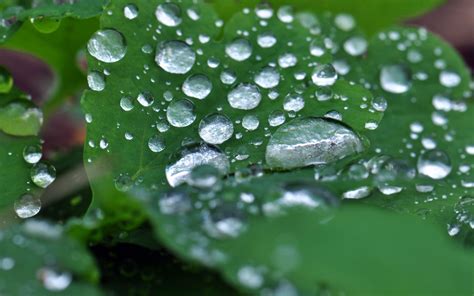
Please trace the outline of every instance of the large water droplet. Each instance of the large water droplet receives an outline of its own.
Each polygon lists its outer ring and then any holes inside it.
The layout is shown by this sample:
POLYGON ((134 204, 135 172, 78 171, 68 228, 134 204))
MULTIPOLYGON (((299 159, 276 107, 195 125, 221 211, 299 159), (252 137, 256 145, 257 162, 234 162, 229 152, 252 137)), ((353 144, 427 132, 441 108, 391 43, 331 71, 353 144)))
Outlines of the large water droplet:
POLYGON ((32 217, 39 213, 41 209, 41 202, 39 198, 35 196, 29 194, 25 194, 15 201, 14 205, 14 209, 17 216, 20 218, 24 219, 32 217))
POLYGON ((338 75, 334 67, 330 64, 323 64, 315 67, 315 69, 314 69, 311 77, 314 84, 318 86, 330 86, 332 85, 336 82, 338 75))
POLYGON ((170 124, 175 127, 185 127, 190 125, 196 120, 195 108, 194 104, 190 101, 185 99, 181 99, 183 100, 174 101, 170 103, 167 109, 167 119, 170 124))
POLYGON ((183 92, 189 97, 200 99, 206 98, 210 93, 212 89, 212 83, 206 75, 200 74, 196 74, 187 78, 183 84, 182 87, 183 92))
POLYGON ((421 155, 418 159, 417 166, 419 173, 429 177, 436 180, 445 178, 451 173, 452 168, 449 156, 445 152, 438 150, 430 150, 421 155))
POLYGON ((90 54, 98 60, 107 63, 114 63, 120 60, 125 56, 127 49, 126 45, 125 40, 122 34, 115 30, 109 29, 98 31, 92 36, 88 43, 87 47, 90 54))
POLYGON ((245 39, 241 38, 240 38, 233 40, 231 43, 227 44, 225 50, 227 55, 233 59, 233 60, 240 61, 238 62, 243 61, 247 59, 251 56, 252 52, 252 47, 249 41, 245 39))
POLYGON ((230 166, 227 156, 216 147, 204 144, 199 146, 187 147, 182 150, 173 162, 166 167, 166 177, 170 185, 174 187, 187 181, 193 169, 198 166, 205 165, 210 165, 215 167, 220 171, 222 175, 226 175, 228 173, 230 166))
POLYGON ((42 188, 46 188, 47 187, 55 180, 56 176, 56 170, 54 166, 43 163, 37 163, 31 170, 31 178, 33 182, 33 183, 42 188))
POLYGON ((326 164, 363 151, 364 147, 360 138, 349 128, 338 122, 317 118, 306 118, 294 120, 280 127, 272 136, 266 148, 266 164, 272 168, 281 168, 285 169, 301 167, 317 164, 326 164))
POLYGON ((228 95, 228 101, 231 106, 236 109, 246 110, 250 110, 256 108, 259 104, 261 100, 261 95, 258 87, 252 84, 242 83, 232 90, 228 95))
POLYGON ((163 24, 170 27, 175 27, 179 25, 182 21, 181 14, 181 10, 179 6, 173 3, 163 3, 158 6, 155 12, 155 15, 158 21, 163 24))
POLYGON ((202 139, 206 142, 212 144, 221 144, 223 143, 232 137, 234 130, 232 122, 224 115, 217 114, 213 114, 208 116, 201 120, 199 127, 199 134, 202 139))
POLYGON ((380 83, 382 88, 386 91, 392 93, 399 94, 407 92, 411 86, 411 74, 410 69, 405 66, 401 65, 389 65, 383 67, 380 73, 380 83))
POLYGON ((155 59, 157 65, 167 72, 174 74, 184 74, 190 71, 194 64, 196 59, 196 55, 189 45, 184 42, 180 41, 169 41, 161 43, 157 46, 157 51, 155 59))
POLYGON ((263 68, 260 72, 255 75, 254 80, 256 84, 263 88, 267 89, 276 87, 279 83, 280 79, 280 73, 273 67, 268 66, 263 68))

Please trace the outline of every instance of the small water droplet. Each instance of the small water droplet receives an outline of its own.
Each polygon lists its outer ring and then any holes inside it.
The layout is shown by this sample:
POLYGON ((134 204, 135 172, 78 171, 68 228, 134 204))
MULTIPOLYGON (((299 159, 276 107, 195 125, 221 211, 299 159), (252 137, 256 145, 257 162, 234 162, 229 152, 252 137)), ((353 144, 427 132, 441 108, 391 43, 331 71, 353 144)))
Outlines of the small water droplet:
POLYGON ((122 97, 120 101, 120 105, 121 109, 127 112, 132 110, 134 107, 133 100, 129 97, 122 97))
POLYGON ((39 161, 42 157, 42 147, 39 145, 29 145, 31 146, 26 146, 23 151, 23 157, 26 162, 31 164, 35 164, 39 162, 39 161))
POLYGON ((92 36, 87 45, 88 52, 96 59, 105 63, 114 63, 121 60, 125 56, 127 49, 126 45, 125 40, 122 34, 115 30, 111 29, 107 29, 98 31, 92 36))
POLYGON ((272 32, 266 32, 259 34, 257 37, 257 42, 260 47, 265 48, 270 48, 274 46, 277 42, 277 38, 275 36, 272 32))
POLYGON ((14 209, 16 214, 19 218, 26 219, 34 216, 40 212, 41 208, 41 200, 37 197, 29 194, 25 194, 15 201, 14 205, 14 209))
POLYGON ((190 101, 185 99, 181 99, 183 100, 174 101, 170 103, 167 109, 167 114, 166 112, 167 119, 170 124, 175 127, 185 127, 190 125, 196 120, 195 108, 194 104, 190 101))
POLYGON ((445 152, 438 150, 431 150, 424 153, 418 158, 417 167, 419 173, 429 177, 436 180, 443 179, 449 175, 452 169, 451 162, 449 156, 445 152))
POLYGON ((338 14, 335 18, 335 24, 339 29, 344 31, 348 31, 352 30, 355 26, 356 24, 355 20, 352 15, 346 14, 338 14))
POLYGON ((368 197, 371 194, 372 190, 370 187, 367 186, 363 186, 352 190, 347 191, 343 193, 343 198, 348 199, 360 199, 368 197))
POLYGON ((137 101, 144 107, 150 107, 154 102, 154 98, 152 94, 148 92, 141 92, 137 97, 137 101))
POLYGON ((256 108, 259 104, 261 100, 261 95, 259 90, 257 86, 252 84, 242 83, 238 85, 238 86, 228 93, 228 101, 231 106, 236 109, 246 110, 250 110, 256 108))
POLYGON ((50 291, 62 291, 69 287, 72 281, 72 275, 67 272, 59 272, 50 268, 43 268, 38 271, 37 275, 40 280, 45 288, 50 291))
POLYGON ((288 5, 287 6, 283 6, 278 9, 277 14, 279 20, 284 23, 289 23, 293 22, 294 18, 294 16, 293 7, 288 5))
POLYGON ((354 36, 345 41, 344 46, 343 44, 344 49, 349 55, 354 56, 358 56, 362 55, 366 52, 368 45, 367 40, 364 38, 360 36, 354 36))
POLYGON ((297 112, 303 109, 305 105, 305 103, 304 99, 301 95, 297 94, 289 94, 284 100, 283 106, 285 111, 291 112, 289 111, 297 112))
POLYGON ((410 70, 406 66, 400 65, 389 65, 383 67, 380 73, 380 83, 382 88, 386 91, 392 93, 399 94, 407 92, 411 87, 411 74, 410 70))
POLYGON ((208 116, 201 120, 198 131, 201 138, 206 142, 212 144, 221 144, 228 140, 232 137, 234 130, 233 124, 226 116, 218 114, 214 114, 208 116))
POLYGON ((242 126, 246 129, 250 131, 256 130, 258 128, 259 124, 259 119, 254 115, 245 115, 243 119, 242 120, 242 126))
POLYGON ((252 46, 248 40, 246 39, 241 38, 237 38, 230 43, 226 45, 225 51, 228 56, 234 60, 240 62, 248 59, 252 54, 252 46))
POLYGON ((206 98, 210 93, 212 89, 212 83, 206 75, 202 74, 196 74, 187 78, 183 84, 182 87, 183 92, 189 97, 200 99, 206 98))
POLYGON ((446 87, 451 88, 458 86, 461 82, 461 78, 458 73, 457 73, 453 71, 444 70, 440 73, 439 78, 439 80, 442 85, 446 87))
POLYGON ((176 74, 184 74, 190 71, 195 63, 196 57, 196 53, 192 50, 190 46, 184 42, 180 41, 168 41, 159 44, 157 48, 155 60, 158 66, 159 66, 164 70, 169 73, 176 74))
POLYGON ((173 27, 175 27, 181 24, 182 20, 181 15, 181 11, 180 7, 176 4, 172 3, 165 3, 158 5, 158 6, 155 12, 155 15, 158 21, 166 26, 173 27))
POLYGON ((323 64, 315 67, 314 69, 311 77, 314 84, 318 86, 329 86, 333 85, 336 81, 338 77, 338 75, 334 67, 330 64, 323 64))
POLYGON ((54 167, 54 166, 43 163, 37 163, 36 165, 32 167, 31 172, 31 178, 34 184, 35 184, 39 187, 44 188, 48 187, 55 179, 56 177, 56 171, 54 167))
POLYGON ((87 80, 89 88, 94 91, 100 91, 104 90, 105 86, 105 79, 103 74, 99 72, 95 71, 91 71, 87 76, 87 80))
POLYGON ((379 112, 385 112, 388 106, 388 104, 385 98, 379 96, 372 99, 371 104, 374 109, 375 110, 379 112))
POLYGON ((155 135, 148 139, 148 146, 151 151, 155 153, 157 153, 163 151, 165 148, 165 144, 163 138, 159 135, 155 135))
POLYGON ((124 15, 127 19, 132 20, 138 17, 139 12, 137 6, 133 4, 129 4, 124 7, 124 15))
POLYGON ((220 79, 223 84, 229 85, 233 84, 236 80, 237 79, 236 74, 233 70, 227 69, 223 71, 220 76, 220 79))

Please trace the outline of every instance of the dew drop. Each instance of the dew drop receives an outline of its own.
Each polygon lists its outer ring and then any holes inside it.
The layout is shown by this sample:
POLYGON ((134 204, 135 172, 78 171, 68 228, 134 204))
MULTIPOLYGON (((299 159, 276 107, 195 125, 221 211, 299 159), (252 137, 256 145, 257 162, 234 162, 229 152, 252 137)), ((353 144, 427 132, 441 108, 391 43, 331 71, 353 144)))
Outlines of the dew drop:
POLYGON ((236 80, 237 79, 236 74, 233 70, 227 69, 223 71, 222 72, 220 75, 220 79, 223 84, 229 85, 233 84, 236 80))
POLYGON ((106 63, 114 63, 121 60, 125 56, 127 49, 126 45, 125 40, 122 34, 115 30, 111 29, 107 29, 98 31, 92 36, 87 45, 88 52, 95 58, 100 61, 106 63))
POLYGON ((206 75, 202 74, 196 74, 191 76, 186 79, 182 86, 182 91, 189 97, 196 98, 201 100, 207 97, 210 93, 212 89, 212 83, 206 75))
POLYGON ((418 171, 421 174, 429 177, 436 180, 443 179, 449 175, 452 169, 451 162, 449 156, 445 152, 438 150, 430 150, 421 155, 418 159, 417 165, 418 171))
POLYGON ((361 199, 367 197, 371 194, 371 188, 367 186, 364 186, 357 188, 343 193, 343 198, 348 199, 361 199))
POLYGON ((406 67, 401 65, 389 65, 383 67, 380 73, 380 83, 382 88, 386 91, 392 93, 399 94, 407 92, 411 87, 411 74, 410 69, 406 67))
POLYGON ((165 149, 165 145, 164 141, 162 137, 158 135, 155 135, 148 139, 148 146, 151 151, 155 153, 157 153, 162 151, 165 149))
POLYGON ((205 144, 191 147, 185 147, 177 156, 173 162, 166 167, 166 178, 171 186, 175 187, 187 181, 193 169, 198 166, 205 165, 211 165, 218 169, 222 175, 226 175, 228 173, 230 166, 227 156, 216 147, 205 144))
POLYGON ((56 176, 56 171, 54 167, 54 166, 43 163, 37 163, 36 165, 32 167, 31 172, 31 178, 33 182, 33 183, 42 188, 46 188, 47 187, 55 180, 56 176))
POLYGON ((283 124, 286 120, 285 114, 283 112, 279 111, 273 111, 268 117, 268 122, 270 126, 275 127, 283 124))
POLYGON ((303 109, 305 105, 305 103, 304 99, 301 95, 295 94, 289 94, 285 99, 283 105, 284 110, 290 112, 290 111, 297 112, 303 109))
POLYGON ((260 72, 256 74, 254 78, 254 82, 261 87, 267 89, 276 87, 279 83, 280 79, 280 73, 273 67, 268 66, 263 68, 260 72))
POLYGON ((388 105, 388 104, 385 98, 381 97, 376 97, 372 99, 371 104, 374 109, 375 110, 379 112, 383 112, 387 109, 388 105))
POLYGON ((228 140, 232 137, 234 130, 233 124, 226 116, 219 114, 213 114, 208 116, 201 120, 198 131, 201 138, 206 142, 210 144, 221 144, 228 140))
POLYGON ((294 18, 293 6, 283 6, 282 7, 281 6, 277 12, 277 15, 279 20, 284 23, 289 23, 293 22, 294 18))
POLYGON ((274 46, 277 42, 277 39, 273 33, 269 32, 265 32, 260 34, 257 36, 257 41, 258 45, 262 48, 270 48, 274 46))
POLYGON ((95 71, 91 71, 87 76, 87 80, 89 88, 94 91, 100 91, 104 90, 105 86, 105 79, 103 74, 99 72, 95 71))
POLYGON ((239 38, 237 38, 230 43, 226 45, 225 51, 228 56, 234 60, 240 62, 245 60, 249 58, 252 54, 252 47, 250 43, 247 39, 239 38))
POLYGON ((259 125, 259 119, 254 115, 245 115, 243 119, 242 120, 242 126, 247 130, 252 131, 257 129, 259 125))
POLYGON ((129 4, 124 7, 124 15, 126 19, 132 20, 138 17, 139 12, 137 6, 133 4, 129 4))
POLYGON ((25 194, 15 201, 14 205, 14 209, 16 214, 19 218, 26 219, 32 217, 36 215, 40 212, 41 208, 41 200, 37 197, 29 194, 25 194))
POLYGON ((333 85, 336 81, 338 77, 338 75, 334 67, 330 64, 322 64, 324 65, 319 65, 314 68, 313 72, 311 77, 314 84, 318 86, 329 86, 333 85))
POLYGON ((288 53, 282 54, 284 55, 279 56, 278 63, 280 67, 285 69, 286 68, 294 67, 297 63, 297 58, 294 54, 288 53))
POLYGON ((444 70, 440 73, 439 78, 439 80, 442 85, 446 87, 451 88, 458 86, 461 82, 461 77, 456 72, 445 70, 444 70))
POLYGON ((252 84, 242 83, 238 85, 238 86, 228 93, 228 101, 232 108, 244 110, 250 110, 256 108, 259 104, 261 100, 261 95, 259 90, 257 86, 252 84))
POLYGON ((148 92, 141 92, 137 97, 137 101, 144 107, 150 107, 154 102, 154 98, 152 94, 148 92))
POLYGON ((346 14, 338 14, 335 18, 335 24, 339 29, 344 31, 348 31, 352 30, 355 26, 356 24, 355 20, 352 15, 346 14))
POLYGON ((50 268, 43 268, 38 271, 37 275, 45 288, 50 291, 56 291, 54 292, 62 291, 69 287, 72 281, 72 275, 67 272, 59 272, 50 268))
POLYGON ((182 23, 181 12, 181 10, 179 6, 173 3, 163 3, 158 6, 155 12, 155 15, 158 21, 166 26, 173 27, 175 27, 182 23))
POLYGON ((192 50, 190 46, 184 42, 180 41, 169 41, 161 43, 157 46, 157 52, 155 57, 155 61, 159 67, 169 73, 176 74, 184 74, 190 71, 195 63, 196 57, 196 53, 192 50))
POLYGON ((167 114, 166 112, 167 119, 170 124, 175 127, 185 127, 190 125, 196 120, 195 108, 194 104, 190 101, 185 99, 181 99, 183 100, 174 101, 170 103, 167 109, 167 114))
POLYGON ((351 129, 338 122, 317 118, 304 118, 294 120, 280 127, 272 136, 266 148, 266 153, 265 157, 268 166, 272 168, 280 168, 287 169, 307 166, 317 164, 326 164, 363 151, 364 148, 361 140, 351 129))
POLYGON ((122 110, 127 112, 132 110, 134 107, 134 105, 132 99, 129 97, 122 97, 120 101, 120 106, 122 110))
POLYGON ((35 164, 39 162, 42 157, 42 147, 39 145, 29 145, 31 146, 26 146, 23 151, 23 157, 26 162, 30 164, 35 164))
POLYGON ((358 56, 362 55, 366 52, 368 45, 367 41, 365 38, 358 36, 354 36, 345 41, 344 46, 343 44, 344 49, 349 55, 354 56, 358 56))

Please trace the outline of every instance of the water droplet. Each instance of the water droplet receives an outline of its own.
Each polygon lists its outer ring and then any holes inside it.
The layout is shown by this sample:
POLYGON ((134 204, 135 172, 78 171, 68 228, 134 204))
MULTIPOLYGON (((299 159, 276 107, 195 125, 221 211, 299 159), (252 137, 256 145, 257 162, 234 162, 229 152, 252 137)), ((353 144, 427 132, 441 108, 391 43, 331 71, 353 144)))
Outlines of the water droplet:
POLYGON ((289 94, 285 99, 283 104, 284 110, 290 112, 290 111, 297 112, 303 109, 305 105, 305 103, 304 99, 301 95, 295 94, 289 94))
POLYGON ((183 84, 182 87, 183 92, 189 97, 200 99, 206 98, 210 93, 212 89, 212 83, 206 75, 200 74, 196 74, 187 78, 183 84))
POLYGON ((114 63, 121 60, 125 56, 127 49, 126 45, 125 40, 122 34, 115 30, 109 29, 98 31, 92 36, 87 45, 88 51, 93 57, 102 62, 107 63, 114 63))
POLYGON ((381 97, 376 97, 372 99, 371 104, 374 109, 375 110, 379 112, 383 112, 387 109, 388 105, 388 104, 385 98, 381 97))
POLYGON ((372 189, 370 187, 366 186, 363 186, 356 189, 344 192, 343 194, 343 198, 348 199, 360 199, 368 197, 371 193, 372 189))
POLYGON ((268 118, 268 122, 270 126, 274 127, 278 126, 282 124, 286 121, 286 118, 284 113, 280 111, 275 111, 271 113, 268 118))
POLYGON ((330 64, 323 64, 315 67, 314 69, 311 77, 314 84, 318 86, 329 86, 333 85, 336 81, 338 77, 338 75, 334 67, 330 64))
POLYGON ((4 68, 0 66, 0 93, 9 93, 13 86, 13 78, 9 72, 4 68))
POLYGON ((182 21, 181 14, 181 10, 179 6, 173 3, 163 3, 158 6, 155 12, 155 15, 158 21, 166 26, 173 27, 175 27, 179 25, 182 21))
POLYGON ((44 34, 49 34, 54 32, 59 28, 61 23, 61 19, 52 17, 38 16, 39 17, 30 18, 30 21, 35 28, 35 29, 44 34))
POLYGON ((218 169, 213 166, 207 165, 201 165, 203 166, 198 166, 193 169, 191 173, 190 177, 187 181, 189 185, 202 190, 212 190, 214 191, 220 188, 219 184, 218 184, 221 179, 221 173, 218 169))
POLYGON ((279 83, 280 79, 280 74, 274 67, 266 66, 268 67, 264 67, 261 71, 256 74, 254 78, 254 82, 261 87, 267 89, 276 87, 279 83))
POLYGON ((235 88, 230 92, 228 94, 228 101, 231 106, 236 109, 246 110, 250 110, 256 108, 259 104, 261 100, 261 95, 259 90, 257 86, 252 84, 242 83, 235 88))
POLYGON ((169 215, 184 214, 192 209, 192 205, 191 200, 187 194, 187 193, 179 189, 174 189, 161 196, 159 202, 160 211, 162 214, 169 215))
POLYGON ((290 53, 286 53, 282 55, 281 55, 278 60, 278 63, 281 68, 288 68, 293 67, 297 64, 297 60, 298 61, 296 56, 290 53))
POLYGON ((422 54, 418 51, 414 49, 410 49, 407 54, 407 60, 412 63, 416 63, 421 62, 423 58, 422 54))
POLYGON ((186 147, 182 150, 173 162, 166 167, 166 178, 171 186, 175 187, 185 182, 189 177, 193 169, 198 166, 205 165, 211 165, 218 169, 222 175, 226 175, 231 167, 227 156, 216 147, 204 144, 198 146, 186 147))
POLYGON ((283 6, 282 7, 281 6, 277 12, 277 15, 279 20, 284 23, 289 23, 293 22, 294 18, 293 6, 283 6))
POLYGON ((245 115, 243 119, 242 120, 242 126, 246 129, 250 131, 256 130, 258 128, 259 124, 259 119, 254 115, 245 115))
POLYGON ((42 157, 42 147, 39 145, 29 145, 31 146, 26 146, 23 151, 23 157, 26 162, 31 164, 35 164, 39 162, 39 161, 42 157))
POLYGON ((335 18, 335 24, 339 29, 344 31, 348 31, 352 30, 355 26, 356 24, 355 20, 352 15, 346 14, 338 14, 335 18))
POLYGON ((148 146, 149 148, 152 152, 157 153, 162 151, 165 149, 165 145, 164 141, 162 137, 158 135, 155 135, 150 138, 149 137, 148 146))
POLYGON ((218 114, 214 114, 208 116, 201 120, 199 127, 199 134, 202 139, 206 142, 212 144, 221 144, 223 143, 232 137, 234 130, 233 124, 226 116, 218 114))
POLYGON ((47 187, 55 180, 56 176, 56 171, 54 167, 54 166, 43 163, 37 163, 36 165, 32 167, 31 172, 31 178, 33 182, 33 183, 42 188, 46 188, 47 187))
POLYGON ((283 168, 285 169, 294 168, 317 164, 324 164, 332 162, 354 154, 363 151, 364 148, 361 140, 351 129, 338 122, 317 118, 306 118, 294 120, 280 127, 272 136, 267 146, 265 158, 268 166, 272 168, 283 168))
POLYGON ((194 64, 196 59, 196 55, 189 45, 184 42, 180 41, 169 41, 161 43, 157 46, 157 51, 155 59, 156 63, 164 70, 169 73, 176 74, 184 74, 190 71, 194 64))
POLYGON ((364 38, 360 36, 354 36, 345 41, 344 46, 343 44, 344 49, 349 55, 354 56, 358 56, 362 55, 366 52, 368 45, 367 40, 364 38))
POLYGON ((37 275, 40 280, 45 288, 50 291, 62 291, 68 288, 72 281, 72 275, 67 272, 59 272, 50 268, 43 268, 38 271, 37 275))
POLYGON ((431 150, 422 154, 419 158, 417 164, 418 172, 424 175, 436 180, 445 178, 449 175, 452 169, 451 162, 448 155, 444 152, 439 150, 431 150))
POLYGON ((240 268, 237 274, 240 283, 244 286, 252 289, 256 289, 262 286, 264 281, 264 279, 262 275, 256 268, 249 266, 243 266, 245 267, 240 268))
POLYGON ((333 97, 333 93, 330 87, 322 87, 318 89, 315 94, 318 101, 325 101, 329 100, 333 97))
POLYGON ((127 19, 132 20, 138 17, 139 12, 137 6, 133 4, 129 4, 124 7, 124 15, 127 19))
POLYGON ((141 92, 137 97, 137 101, 144 107, 150 107, 154 102, 154 98, 152 94, 148 92, 141 92))
POLYGON ((241 38, 240 38, 233 40, 231 43, 227 44, 225 50, 227 55, 234 60, 240 62, 245 60, 249 58, 252 54, 252 46, 248 40, 241 38))
POLYGON ((411 74, 410 69, 402 65, 389 65, 383 67, 380 73, 380 83, 382 88, 386 91, 392 93, 399 94, 407 92, 411 87, 411 74))
POLYGON ((132 110, 134 107, 134 105, 132 99, 129 97, 122 97, 120 101, 120 105, 121 109, 127 112, 132 110))
POLYGON ((94 91, 100 91, 104 90, 105 86, 105 79, 103 74, 99 72, 95 71, 91 71, 87 76, 87 80, 89 88, 94 91))
POLYGON ((220 76, 221 82, 224 84, 229 85, 233 84, 236 80, 237 78, 235 72, 229 69, 227 69, 223 71, 220 76))
POLYGON ((273 15, 273 10, 271 6, 267 3, 259 3, 255 9, 255 12, 258 17, 262 19, 268 19, 272 17, 273 15))
POLYGON ((32 217, 36 215, 40 212, 41 208, 41 201, 38 197, 28 194, 24 194, 26 195, 22 195, 19 199, 15 201, 14 205, 14 209, 16 214, 19 218, 26 219, 32 217))
POLYGON ((129 191, 132 187, 133 185, 133 181, 131 177, 129 175, 125 174, 121 174, 116 178, 114 183, 115 187, 118 191, 125 192, 129 191))
POLYGON ((265 32, 258 35, 257 40, 258 45, 263 48, 270 48, 274 46, 277 42, 277 38, 275 36, 272 32, 265 32))
POLYGON ((323 39, 317 38, 318 39, 314 39, 310 44, 310 54, 314 56, 319 57, 323 56, 325 52, 325 44, 323 39))
POLYGON ((439 78, 439 80, 442 85, 446 87, 451 88, 458 86, 461 82, 461 77, 457 73, 453 71, 444 70, 440 73, 439 78))
POLYGON ((196 120, 195 108, 194 104, 190 101, 185 99, 181 99, 183 100, 174 101, 170 103, 167 109, 167 114, 166 112, 167 119, 170 124, 175 127, 185 127, 190 125, 196 120))

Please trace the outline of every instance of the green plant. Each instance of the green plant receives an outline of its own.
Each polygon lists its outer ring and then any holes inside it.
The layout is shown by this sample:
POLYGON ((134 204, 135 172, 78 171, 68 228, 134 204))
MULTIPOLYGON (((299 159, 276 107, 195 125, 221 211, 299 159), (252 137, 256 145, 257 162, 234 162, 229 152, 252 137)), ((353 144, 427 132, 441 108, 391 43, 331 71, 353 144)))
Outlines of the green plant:
POLYGON ((0 161, 8 174, 0 174, 0 226, 0 295, 80 294, 142 295, 196 293, 200 295, 244 294, 279 295, 361 294, 468 295, 473 293, 474 198, 473 181, 474 135, 471 131, 473 110, 471 73, 452 46, 422 28, 394 26, 395 22, 430 9, 441 1, 388 1, 382 11, 378 1, 293 1, 289 7, 287 1, 164 1, 12 0, 0 5, 0 38, 5 49, 23 51, 39 58, 53 69, 58 80, 54 93, 42 106, 44 113, 18 87, 7 70, 0 71, 0 161), (81 104, 87 126, 83 160, 71 151, 48 155, 49 162, 45 162, 39 136, 44 117, 46 122, 78 93, 82 93, 81 104), (87 51, 87 75, 76 64, 86 64, 83 53, 87 51), (89 183, 81 171, 83 161, 89 183))

